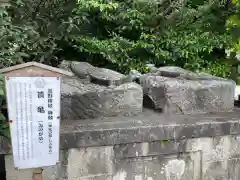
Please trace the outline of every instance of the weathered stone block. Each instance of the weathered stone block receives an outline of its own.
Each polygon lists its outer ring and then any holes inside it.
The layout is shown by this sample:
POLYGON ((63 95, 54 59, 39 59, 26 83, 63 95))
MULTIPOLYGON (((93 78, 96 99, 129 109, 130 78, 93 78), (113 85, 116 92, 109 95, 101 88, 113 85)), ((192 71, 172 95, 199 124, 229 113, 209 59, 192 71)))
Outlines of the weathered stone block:
POLYGON ((71 149, 69 150, 68 159, 68 166, 67 170, 68 178, 84 178, 102 175, 111 175, 112 173, 113 161, 113 151, 112 147, 88 147, 90 148, 82 149, 71 149))
POLYGON ((229 180, 228 175, 228 167, 225 165, 223 164, 227 164, 227 161, 216 161, 218 162, 204 163, 203 166, 207 166, 207 170, 205 171, 203 171, 203 179, 206 180, 218 179, 225 180, 229 180))
POLYGON ((120 160, 115 162, 115 170, 113 179, 115 180, 121 179, 130 180, 134 179, 145 180, 172 180, 199 180, 200 176, 200 166, 196 165, 200 163, 200 153, 196 152, 197 155, 185 154, 181 155, 163 156, 156 156, 140 157, 120 160))
POLYGON ((176 142, 168 140, 164 141, 160 141, 146 142, 130 144, 122 144, 114 146, 114 149, 115 157, 120 158, 131 158, 135 157, 152 156, 164 155, 169 154, 173 154, 186 152, 185 149, 185 145, 184 145, 180 142, 176 142))
POLYGON ((125 77, 126 79, 125 75, 122 74, 112 70, 103 68, 93 68, 89 70, 89 73, 91 82, 95 83, 96 84, 108 86, 113 85, 118 85, 122 84, 122 81, 125 77))
POLYGON ((90 70, 94 68, 95 67, 90 64, 86 62, 79 62, 73 61, 72 63, 71 61, 70 67, 73 73, 80 78, 85 78, 89 76, 89 74, 90 70))
POLYGON ((66 180, 112 180, 112 176, 102 175, 98 175, 100 176, 91 176, 87 177, 73 178, 69 178, 66 180))
POLYGON ((126 76, 118 72, 108 69, 95 67, 90 64, 86 62, 68 61, 63 60, 59 66, 59 68, 66 69, 73 72, 76 76, 82 79, 86 78, 90 80, 93 83, 106 86, 115 85, 119 85, 125 83, 126 76))
POLYGON ((218 112, 231 111, 234 106, 234 102, 235 82, 231 80, 228 80, 217 77, 212 76, 205 73, 196 74, 177 67, 164 67, 159 69, 156 73, 151 73, 141 76, 140 81, 143 88, 144 96, 144 101, 145 105, 164 112, 174 113, 181 114, 192 114, 201 113, 218 112))
POLYGON ((57 67, 68 71, 71 71, 71 64, 72 62, 71 61, 63 60, 59 66, 57 67))
POLYGON ((64 120, 72 120, 92 118, 100 117, 105 116, 105 117, 116 116, 131 116, 138 115, 142 110, 142 102, 143 98, 142 91, 142 87, 135 83, 128 83, 120 85, 121 86, 108 87, 90 83, 84 83, 79 78, 73 77, 75 78, 67 78, 63 79, 62 86, 62 92, 61 107, 62 111, 61 118, 64 120))
POLYGON ((185 150, 189 152, 196 151, 201 151, 202 153, 202 160, 205 162, 211 162, 224 161, 230 159, 237 158, 235 157, 240 157, 240 137, 238 136, 218 136, 220 137, 208 138, 202 138, 190 139, 186 141, 185 146, 186 144, 185 150))
POLYGON ((202 179, 205 180, 212 180, 214 179, 219 180, 236 180, 240 179, 240 159, 238 158, 234 158, 236 159, 231 159, 223 161, 219 161, 203 163, 203 166, 207 166, 206 171, 203 171, 203 174, 202 179))

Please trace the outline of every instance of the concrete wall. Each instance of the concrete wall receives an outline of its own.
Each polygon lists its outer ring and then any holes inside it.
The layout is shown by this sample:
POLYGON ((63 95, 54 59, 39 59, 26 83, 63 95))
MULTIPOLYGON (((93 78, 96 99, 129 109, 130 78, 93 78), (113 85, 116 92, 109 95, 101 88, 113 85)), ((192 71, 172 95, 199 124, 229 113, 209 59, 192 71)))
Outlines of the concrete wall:
MULTIPOLYGON (((61 152, 61 163, 57 166, 44 168, 43 173, 43 180, 240 180, 240 136, 229 135, 229 136, 206 137, 181 140, 177 142, 165 140, 150 142, 132 143, 94 147, 78 148, 74 148, 67 150, 61 152)), ((12 155, 6 155, 5 157, 7 180, 32 180, 32 170, 16 170, 13 168, 12 155)))

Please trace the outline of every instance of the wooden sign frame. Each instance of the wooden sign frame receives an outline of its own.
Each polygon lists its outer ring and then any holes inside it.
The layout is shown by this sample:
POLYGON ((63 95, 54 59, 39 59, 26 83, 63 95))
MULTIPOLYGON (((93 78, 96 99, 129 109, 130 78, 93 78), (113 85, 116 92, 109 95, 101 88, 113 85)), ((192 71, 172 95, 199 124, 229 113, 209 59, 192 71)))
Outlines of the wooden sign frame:
MULTIPOLYGON (((64 76, 74 76, 74 74, 70 72, 60 69, 49 66, 42 64, 34 62, 30 62, 28 63, 27 63, 10 67, 2 69, 0 69, 0 74, 1 72, 4 76, 4 80, 5 84, 9 77, 55 77, 59 80, 61 80, 61 77, 64 76)), ((33 180, 42 180, 42 168, 35 168, 33 172, 33 180)), ((6 98, 7 98, 7 90, 5 85, 5 88, 4 86, 6 98)), ((11 107, 10 108, 7 102, 7 106, 9 110, 11 107)), ((10 124, 12 121, 13 120, 9 120, 10 124)), ((60 113, 58 119, 60 120, 60 113)), ((60 139, 61 138, 59 138, 59 142, 60 144, 60 139)), ((60 109, 61 112, 61 107, 59 107, 60 109)), ((60 130, 59 130, 59 134, 60 133, 60 130)), ((60 87, 61 89, 61 84, 60 87)))

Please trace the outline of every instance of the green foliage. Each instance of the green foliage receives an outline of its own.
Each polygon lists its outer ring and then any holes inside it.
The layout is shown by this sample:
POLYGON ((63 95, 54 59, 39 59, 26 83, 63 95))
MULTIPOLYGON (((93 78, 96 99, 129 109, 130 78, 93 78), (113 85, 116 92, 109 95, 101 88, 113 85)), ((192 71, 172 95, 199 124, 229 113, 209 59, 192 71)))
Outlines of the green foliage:
POLYGON ((118 1, 114 0, 110 1, 104 0, 78 0, 76 9, 73 12, 70 23, 72 29, 78 30, 78 35, 72 37, 72 45, 80 52, 88 54, 88 60, 93 61, 103 61, 118 70, 125 72, 133 68, 141 71, 145 71, 145 63, 153 63, 158 66, 165 65, 171 65, 180 66, 192 70, 208 70, 215 66, 210 72, 215 75, 228 76, 228 68, 224 68, 224 63, 217 61, 225 57, 224 53, 219 57, 214 56, 215 51, 224 51, 225 48, 231 47, 232 38, 230 34, 225 31, 225 21, 231 13, 225 2, 217 1, 210 3, 207 1, 191 1, 187 0, 181 1, 180 0, 170 1, 165 0, 161 1, 118 1), (224 72, 218 72, 224 69, 224 72))
POLYGON ((52 65, 56 65, 57 61, 56 53, 60 50, 58 43, 66 34, 68 25, 62 24, 64 17, 67 21, 66 17, 68 17, 62 7, 68 8, 66 1, 62 0, 52 0, 54 1, 42 0, 33 1, 27 0, 19 0, 17 1, 12 1, 4 6, 0 6, 0 38, 1 42, 0 53, 0 68, 17 64, 29 61, 36 61, 52 65))
POLYGON ((10 66, 11 64, 24 62, 22 58, 28 56, 26 53, 21 50, 21 46, 27 46, 27 42, 28 38, 28 29, 25 27, 18 27, 13 25, 12 22, 11 18, 8 13, 6 9, 6 7, 0 7, 0 39, 1 43, 0 50, 0 61, 1 67, 10 66))
POLYGON ((211 2, 203 0, 173 0, 153 1, 131 0, 124 1, 110 0, 79 0, 75 1, 63 0, 38 0, 34 1, 26 0, 20 0, 16 1, 11 1, 10 6, 0 8, 0 34, 2 45, 0 48, 0 67, 8 66, 34 60, 47 64, 54 65, 58 64, 59 58, 62 59, 65 54, 70 54, 70 59, 76 59, 88 61, 94 64, 111 68, 118 70, 122 72, 127 72, 131 69, 135 69, 143 72, 147 72, 146 63, 153 63, 157 66, 168 65, 180 66, 195 71, 200 70, 209 71, 215 75, 226 76, 229 74, 227 62, 222 63, 222 59, 225 59, 225 49, 229 49, 232 45, 233 39, 229 31, 225 32, 225 20, 229 19, 228 24, 230 24, 233 10, 227 1, 218 0, 211 2))
POLYGON ((5 116, 4 115, 2 111, 3 109, 3 101, 5 100, 4 85, 4 78, 1 74, 0 77, 0 136, 4 136, 5 137, 10 138, 10 134, 8 121, 7 121, 5 116))
POLYGON ((159 143, 160 141, 160 145, 164 146, 168 145, 170 141, 168 140, 160 140, 159 143))
POLYGON ((232 69, 230 64, 221 62, 212 62, 214 63, 210 64, 205 68, 200 68, 200 70, 198 71, 204 72, 215 75, 221 77, 226 78, 230 77, 231 73, 232 73, 232 69))
POLYGON ((147 72, 146 63, 153 63, 157 66, 168 65, 180 66, 192 70, 206 70, 216 66, 218 70, 209 71, 215 75, 225 76, 229 74, 228 69, 220 60, 225 58, 224 49, 231 47, 233 42, 230 32, 225 31, 225 21, 232 13, 232 9, 227 2, 218 0, 211 3, 203 0, 146 1, 134 0, 123 1, 111 0, 77 0, 77 6, 75 1, 61 0, 38 0, 34 1, 26 0, 19 1, 12 1, 9 7, 1 7, 0 14, 0 34, 2 45, 0 48, 0 67, 8 66, 33 60, 52 65, 57 65, 59 60, 66 54, 70 54, 70 58, 75 60, 78 59, 89 61, 94 64, 111 68, 118 70, 122 72, 127 72, 131 69, 135 69, 143 72, 147 72), (221 55, 215 56, 216 52, 221 55), (220 73, 221 69, 226 71, 220 73), (75 6, 77 7, 72 11, 75 6))
POLYGON ((238 0, 232 0, 232 3, 235 7, 234 12, 228 19, 226 23, 227 30, 229 30, 233 35, 235 44, 234 45, 230 50, 231 52, 235 53, 240 51, 240 32, 239 34, 240 30, 240 1, 238 0))

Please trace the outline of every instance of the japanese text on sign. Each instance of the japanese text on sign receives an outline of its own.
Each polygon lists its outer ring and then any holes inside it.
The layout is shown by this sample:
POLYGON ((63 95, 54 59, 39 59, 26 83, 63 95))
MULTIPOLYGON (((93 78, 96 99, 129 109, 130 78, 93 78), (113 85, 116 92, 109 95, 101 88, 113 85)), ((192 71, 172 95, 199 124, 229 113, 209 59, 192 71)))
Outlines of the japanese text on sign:
POLYGON ((48 151, 50 155, 52 152, 52 123, 51 121, 53 120, 53 110, 52 112, 53 104, 53 93, 52 89, 48 89, 48 109, 49 107, 48 112, 48 119, 50 122, 48 122, 48 134, 49 144, 48 148, 49 146, 49 151, 48 151))

